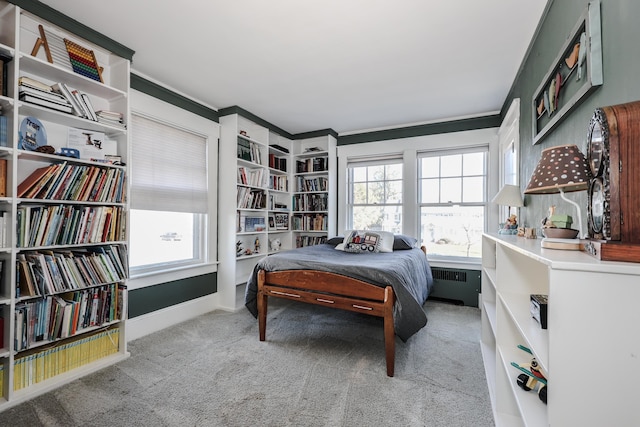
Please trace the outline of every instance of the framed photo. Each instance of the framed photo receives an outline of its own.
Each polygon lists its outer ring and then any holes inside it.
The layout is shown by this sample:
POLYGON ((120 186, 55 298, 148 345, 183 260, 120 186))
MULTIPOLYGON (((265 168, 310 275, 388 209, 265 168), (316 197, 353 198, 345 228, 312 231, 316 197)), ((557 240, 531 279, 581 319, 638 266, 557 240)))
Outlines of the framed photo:
POLYGON ((273 214, 269 214, 268 217, 268 224, 269 230, 274 230, 276 229, 275 218, 273 214))
POLYGON ((265 221, 265 217, 249 217, 248 215, 245 219, 245 232, 260 232, 266 230, 265 221))
POLYGON ((276 229, 279 230, 288 230, 289 228, 289 214, 287 213, 276 213, 275 216, 275 221, 276 229))
POLYGON ((586 95, 593 91, 596 87, 603 84, 603 76, 600 7, 600 0, 592 0, 576 24, 533 96, 532 103, 532 117, 533 145, 537 144, 557 126, 575 106, 585 99, 586 95))

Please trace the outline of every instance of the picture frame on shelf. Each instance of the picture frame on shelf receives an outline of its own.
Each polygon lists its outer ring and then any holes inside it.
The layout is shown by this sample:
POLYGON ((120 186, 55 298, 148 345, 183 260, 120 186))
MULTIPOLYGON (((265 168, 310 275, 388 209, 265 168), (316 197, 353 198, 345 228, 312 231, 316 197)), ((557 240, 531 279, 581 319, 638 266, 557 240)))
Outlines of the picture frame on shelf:
POLYGON ((245 225, 245 232, 261 232, 266 230, 265 219, 264 217, 247 216, 244 221, 245 225))
POLYGON ((275 230, 276 228, 275 217, 273 214, 269 214, 268 217, 268 224, 269 230, 275 230))
POLYGON ((603 84, 602 45, 601 38, 600 0, 593 0, 588 5, 569 35, 547 73, 534 93, 532 101, 532 123, 533 145, 540 143, 567 115, 576 106, 591 92, 603 84))
POLYGON ((275 216, 275 225, 276 230, 288 230, 289 228, 289 214, 287 213, 276 213, 275 216))

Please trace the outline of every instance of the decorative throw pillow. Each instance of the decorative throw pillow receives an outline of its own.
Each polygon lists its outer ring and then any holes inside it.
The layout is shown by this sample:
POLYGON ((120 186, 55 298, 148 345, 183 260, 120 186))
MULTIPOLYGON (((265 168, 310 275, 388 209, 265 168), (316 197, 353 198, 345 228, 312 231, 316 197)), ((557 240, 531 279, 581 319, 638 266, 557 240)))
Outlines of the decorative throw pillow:
POLYGON ((393 252, 393 233, 385 231, 355 230, 351 230, 346 233, 343 243, 345 253, 346 252, 356 253, 375 252, 393 252))
POLYGON ((406 250, 411 249, 417 247, 417 240, 416 238, 400 234, 394 236, 393 250, 406 250))
POLYGON ((335 246, 344 242, 344 237, 342 236, 337 236, 327 240, 326 243, 331 245, 335 246))

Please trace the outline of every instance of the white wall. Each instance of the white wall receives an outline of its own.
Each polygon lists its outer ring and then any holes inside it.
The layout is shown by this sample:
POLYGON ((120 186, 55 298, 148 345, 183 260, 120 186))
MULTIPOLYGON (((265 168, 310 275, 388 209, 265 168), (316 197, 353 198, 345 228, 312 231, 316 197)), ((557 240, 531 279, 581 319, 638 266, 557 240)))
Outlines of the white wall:
MULTIPOLYGON (((404 160, 403 171, 404 175, 403 200, 403 234, 418 236, 419 232, 418 182, 418 170, 417 153, 427 151, 451 149, 489 145, 488 190, 487 200, 491 200, 498 190, 498 164, 499 160, 497 128, 484 129, 414 137, 338 146, 337 150, 338 158, 338 207, 337 232, 341 236, 347 227, 347 181, 346 172, 349 158, 382 155, 402 155, 404 160)), ((498 206, 489 203, 486 221, 486 227, 490 232, 492 226, 498 224, 498 206)))

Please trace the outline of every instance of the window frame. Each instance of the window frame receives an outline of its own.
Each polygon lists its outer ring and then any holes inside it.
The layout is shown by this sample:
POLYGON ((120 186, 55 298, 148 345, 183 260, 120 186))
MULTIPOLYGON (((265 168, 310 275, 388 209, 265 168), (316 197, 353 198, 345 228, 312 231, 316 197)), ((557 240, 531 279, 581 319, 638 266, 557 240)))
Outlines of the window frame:
MULTIPOLYGON (((489 203, 487 199, 489 180, 489 145, 479 145, 479 146, 441 150, 425 150, 418 152, 416 158, 417 180, 417 185, 416 204, 418 212, 417 219, 417 237, 419 241, 423 242, 425 237, 421 235, 422 229, 422 224, 421 220, 423 208, 442 208, 459 206, 460 207, 481 207, 483 211, 483 231, 486 230, 489 203), (452 201, 426 202, 422 201, 422 188, 424 181, 422 167, 422 159, 429 157, 436 157, 440 158, 449 156, 469 154, 475 154, 478 153, 484 153, 484 160, 483 171, 482 175, 474 174, 465 175, 464 168, 464 160, 462 161, 460 175, 443 175, 440 167, 437 178, 430 177, 429 179, 437 179, 441 182, 443 178, 460 178, 460 187, 461 201, 452 201), (482 201, 464 201, 464 177, 482 177, 484 182, 483 187, 482 201)), ((457 256, 435 255, 429 252, 427 247, 427 251, 430 260, 478 263, 481 259, 481 255, 477 257, 467 257, 457 256)))
MULTIPOLYGON (((198 261, 149 264, 143 267, 131 269, 131 277, 129 281, 129 288, 134 289, 210 273, 217 271, 217 202, 218 148, 220 132, 220 127, 218 123, 168 103, 145 93, 132 89, 130 93, 131 99, 131 115, 135 114, 158 121, 171 126, 201 135, 206 138, 207 174, 207 214, 193 214, 199 217, 195 221, 200 228, 200 238, 199 248, 201 255, 198 261)), ((135 168, 135 164, 130 164, 131 171, 135 168)), ((130 145, 135 142, 130 136, 130 145)), ((131 145, 128 158, 131 159, 131 145)), ((131 188, 131 179, 127 185, 131 188)), ((131 209, 131 200, 128 207, 131 209)))
MULTIPOLYGON (((363 157, 354 158, 350 159, 347 164, 346 178, 347 194, 347 224, 350 229, 355 229, 354 221, 354 208, 359 207, 386 206, 394 207, 399 211, 400 219, 397 223, 400 230, 402 229, 404 202, 404 182, 405 178, 404 169, 404 163, 401 155, 390 156, 371 158, 363 157), (365 183, 368 189, 370 183, 381 182, 386 187, 386 183, 397 181, 400 183, 402 195, 400 203, 354 203, 354 189, 353 184, 358 183, 365 183), (402 169, 400 179, 387 179, 386 172, 383 180, 370 180, 368 175, 365 181, 353 181, 353 169, 359 167, 387 166, 389 165, 399 165, 402 169)), ((398 211, 393 214, 398 216, 398 211)))

